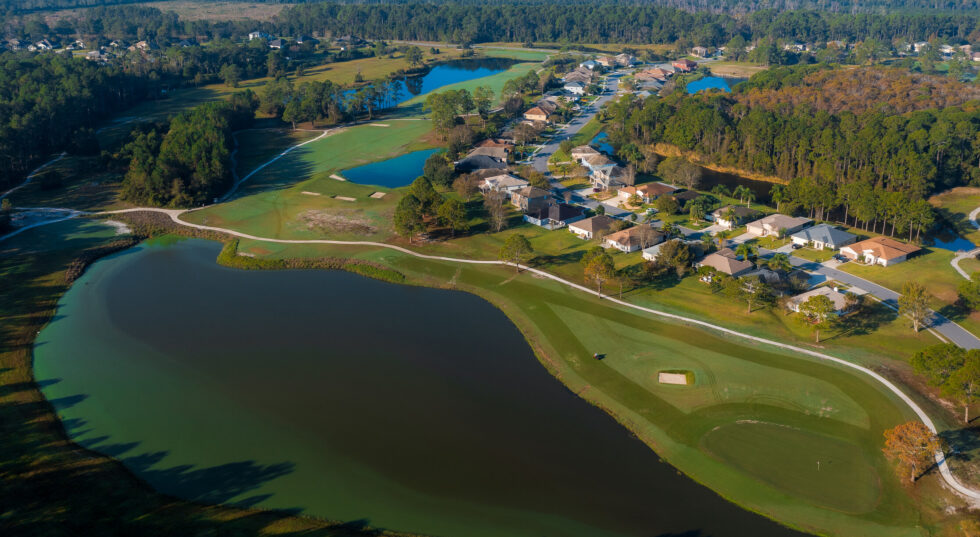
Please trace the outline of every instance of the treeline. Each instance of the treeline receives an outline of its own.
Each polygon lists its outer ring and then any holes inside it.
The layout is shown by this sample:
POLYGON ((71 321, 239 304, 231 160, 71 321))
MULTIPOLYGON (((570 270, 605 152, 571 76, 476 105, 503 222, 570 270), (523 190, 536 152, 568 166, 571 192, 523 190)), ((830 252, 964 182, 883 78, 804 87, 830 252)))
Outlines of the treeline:
POLYGON ((253 120, 259 100, 249 91, 234 94, 229 101, 209 102, 176 116, 163 128, 152 127, 135 133, 135 138, 123 148, 122 154, 129 157, 129 167, 122 184, 122 194, 124 198, 135 203, 159 206, 188 207, 207 203, 225 193, 232 185, 233 177, 231 155, 234 144, 232 132, 249 126, 253 120))
POLYGON ((840 14, 821 11, 788 11, 764 10, 738 16, 725 13, 693 12, 646 3, 619 2, 551 3, 506 3, 416 2, 400 4, 349 4, 322 2, 294 6, 283 10, 267 28, 291 35, 326 30, 339 35, 353 33, 383 39, 465 42, 642 43, 672 43, 682 38, 701 46, 722 46, 738 35, 750 42, 764 37, 811 42, 838 40, 860 41, 869 38, 887 41, 897 38, 916 40, 932 36, 953 40, 976 39, 979 17, 975 14, 910 13, 870 14, 840 14))
POLYGON ((117 67, 100 66, 84 60, 56 55, 31 55, 0 54, 0 189, 22 180, 27 172, 52 153, 63 149, 86 154, 98 153, 99 149, 92 126, 98 121, 147 97, 153 86, 147 79, 133 75, 117 67))

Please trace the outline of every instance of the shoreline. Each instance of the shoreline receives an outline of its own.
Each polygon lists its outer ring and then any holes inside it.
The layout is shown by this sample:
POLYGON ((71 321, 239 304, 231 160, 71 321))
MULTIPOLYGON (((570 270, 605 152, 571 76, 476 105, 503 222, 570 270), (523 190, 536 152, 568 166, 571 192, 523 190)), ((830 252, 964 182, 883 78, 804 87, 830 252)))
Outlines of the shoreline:
MULTIPOLYGON (((839 534, 842 529, 839 524, 831 524, 837 528, 830 533, 825 525, 820 528, 781 519, 746 500, 737 500, 739 494, 718 489, 707 484, 707 480, 692 472, 683 470, 675 464, 674 455, 664 455, 664 451, 671 451, 641 425, 636 412, 606 399, 613 397, 592 388, 563 362, 551 356, 544 343, 540 341, 533 322, 519 315, 512 304, 499 300, 488 290, 475 285, 436 281, 430 274, 427 279, 408 275, 404 281, 396 282, 406 285, 463 291, 476 295, 504 313, 519 330, 541 364, 570 391, 606 413, 677 471, 742 509, 752 512, 791 529, 822 534, 839 534)), ((171 221, 167 214, 151 213, 151 220, 156 220, 159 225, 153 234, 175 232, 182 236, 217 241, 223 244, 222 253, 215 262, 224 266, 242 269, 318 268, 313 266, 257 266, 254 258, 239 256, 232 258, 250 266, 227 265, 220 260, 235 239, 233 235, 185 227, 171 221)), ((828 509, 798 498, 795 508, 814 509, 824 512, 828 509)), ((691 323, 659 319, 655 321, 704 329, 691 323)), ((856 531, 861 530, 853 524, 858 521, 852 519, 848 524, 846 520, 837 520, 856 531)), ((135 229, 147 229, 147 223, 132 222, 135 229)), ((732 337, 723 333, 714 335, 724 340, 732 337)), ((718 463, 730 471, 738 471, 723 462, 718 463)), ((863 528, 870 531, 875 527, 882 528, 876 523, 869 523, 873 526, 863 528)), ((123 214, 127 221, 136 214, 123 214)), ((657 425, 648 422, 647 427, 661 428, 657 425)), ((323 268, 335 268, 349 270, 343 267, 332 266, 323 268)), ((869 522, 865 521, 857 526, 866 526, 869 522)), ((534 277, 532 272, 523 272, 534 277)), ((361 274, 373 278, 372 274, 361 274)), ((376 278, 385 281, 391 281, 384 278, 376 278)))

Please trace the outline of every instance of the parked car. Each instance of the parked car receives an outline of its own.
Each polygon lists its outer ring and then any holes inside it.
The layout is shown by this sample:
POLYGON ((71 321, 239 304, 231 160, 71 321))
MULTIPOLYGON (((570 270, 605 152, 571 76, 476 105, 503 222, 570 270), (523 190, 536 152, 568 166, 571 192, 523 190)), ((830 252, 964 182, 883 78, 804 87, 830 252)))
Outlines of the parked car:
POLYGON ((803 246, 799 245, 801 244, 793 243, 791 247, 792 249, 797 250, 795 249, 799 249, 803 246))

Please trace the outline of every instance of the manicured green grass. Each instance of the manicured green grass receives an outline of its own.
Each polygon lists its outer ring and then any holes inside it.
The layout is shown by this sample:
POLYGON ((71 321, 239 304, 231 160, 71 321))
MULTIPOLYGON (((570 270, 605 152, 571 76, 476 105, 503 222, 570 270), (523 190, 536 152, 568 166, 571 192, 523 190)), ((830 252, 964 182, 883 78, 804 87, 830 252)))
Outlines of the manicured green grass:
POLYGON ((969 222, 969 215, 972 211, 980 206, 980 188, 972 187, 958 187, 932 197, 929 201, 942 213, 945 218, 959 234, 976 244, 980 244, 980 231, 969 222))
POLYGON ((478 50, 486 56, 497 57, 540 62, 545 60, 553 53, 541 51, 521 50, 509 48, 494 48, 480 47, 478 50))
POLYGON ((817 249, 809 247, 804 247, 792 251, 792 255, 798 257, 819 263, 822 263, 830 259, 835 255, 835 251, 824 249, 817 249))
POLYGON ((601 130, 604 125, 599 121, 597 117, 593 117, 590 121, 585 124, 571 139, 575 146, 588 144, 601 130))
POLYGON ((239 177, 243 177, 253 170, 289 147, 317 137, 321 132, 273 128, 269 129, 262 129, 256 128, 236 132, 235 136, 238 143, 238 150, 236 154, 236 171, 239 177))

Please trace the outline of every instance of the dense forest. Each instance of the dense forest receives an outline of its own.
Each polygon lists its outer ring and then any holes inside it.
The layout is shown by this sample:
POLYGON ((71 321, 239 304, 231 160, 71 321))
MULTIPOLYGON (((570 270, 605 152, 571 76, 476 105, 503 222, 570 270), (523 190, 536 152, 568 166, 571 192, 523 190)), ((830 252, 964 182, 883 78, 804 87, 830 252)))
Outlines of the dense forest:
POLYGON ((918 110, 962 105, 972 100, 980 100, 980 86, 964 84, 950 77, 910 73, 904 70, 880 67, 872 68, 834 68, 828 65, 793 67, 775 67, 758 74, 735 88, 735 99, 751 108, 764 107, 773 110, 791 109, 802 106, 835 114, 845 111, 861 114, 867 111, 880 109, 887 112, 900 114, 918 110))
POLYGON ((123 154, 129 157, 128 170, 123 181, 123 197, 136 203, 161 206, 186 207, 204 204, 225 193, 233 183, 231 155, 234 145, 232 132, 250 126, 259 100, 249 91, 234 94, 230 100, 206 103, 174 117, 165 128, 151 127, 135 134, 135 138, 123 148, 123 154))
MULTIPOLYGON (((816 215, 840 206, 845 214, 867 223, 881 220, 884 207, 891 206, 903 216, 911 218, 911 207, 919 207, 928 194, 955 186, 980 182, 980 103, 974 101, 941 109, 925 108, 901 114, 863 105, 859 114, 846 109, 835 114, 802 100, 797 104, 748 106, 742 99, 760 89, 755 77, 743 93, 686 95, 681 89, 662 99, 650 98, 644 101, 623 99, 610 106, 608 134, 620 153, 647 170, 656 166, 642 161, 658 159, 649 149, 663 143, 690 153, 705 162, 776 176, 790 183, 782 199, 799 203, 816 215), (847 200, 870 199, 880 200, 855 213, 847 200)), ((827 103, 848 102, 850 90, 841 85, 841 95, 826 95, 827 103)), ((793 91, 797 86, 785 86, 778 91, 793 91)), ((861 77, 856 75, 853 84, 861 86, 861 77)), ((903 230, 901 219, 892 223, 903 230)), ((905 84, 898 76, 895 83, 905 84)))
POLYGON ((692 12, 644 3, 559 3, 467 4, 463 3, 343 4, 325 2, 299 5, 284 9, 269 28, 289 35, 327 30, 338 35, 350 33, 386 39, 476 42, 671 43, 683 38, 697 45, 722 46, 738 35, 750 41, 765 37, 813 42, 872 38, 887 42, 897 39, 919 40, 933 36, 953 40, 977 40, 978 15, 974 14, 922 14, 899 12, 887 14, 838 14, 814 11, 760 11, 741 16, 720 13, 692 12))
POLYGON ((569 3, 514 2, 472 2, 468 1, 369 3, 318 2, 287 7, 273 21, 259 22, 245 19, 232 21, 182 20, 176 14, 142 6, 123 6, 127 9, 99 7, 61 19, 52 29, 39 15, 4 17, 5 36, 38 38, 75 32, 112 38, 152 38, 165 42, 186 37, 223 38, 240 39, 253 30, 260 29, 274 35, 355 34, 375 39, 421 40, 466 43, 501 41, 517 42, 669 44, 681 40, 705 46, 722 46, 737 36, 750 42, 765 38, 819 43, 834 40, 860 41, 871 38, 887 43, 897 39, 920 40, 933 37, 953 42, 980 41, 980 16, 975 12, 922 12, 894 10, 883 13, 834 13, 829 11, 768 9, 741 14, 706 11, 692 12, 651 2, 598 1, 569 3))
POLYGON ((80 152, 98 152, 98 146, 91 128, 97 121, 146 97, 152 86, 145 77, 135 76, 115 67, 98 65, 81 59, 72 59, 57 55, 24 55, 2 54, 0 58, 0 189, 22 179, 26 172, 52 152, 64 149, 80 152))

